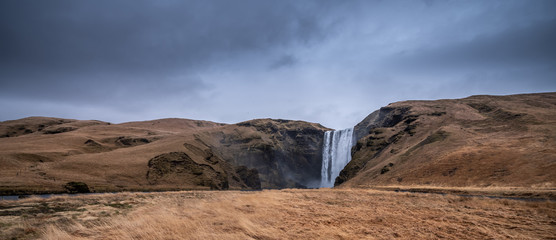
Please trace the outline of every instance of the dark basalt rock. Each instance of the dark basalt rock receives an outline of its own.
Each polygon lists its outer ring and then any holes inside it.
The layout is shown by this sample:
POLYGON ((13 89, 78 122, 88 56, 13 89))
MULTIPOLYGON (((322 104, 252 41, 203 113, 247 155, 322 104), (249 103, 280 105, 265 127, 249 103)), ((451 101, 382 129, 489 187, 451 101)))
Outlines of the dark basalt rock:
POLYGON ((89 139, 83 144, 90 147, 102 147, 102 145, 95 141, 91 139, 89 139))
POLYGON ((229 188, 229 184, 226 178, 226 173, 217 171, 209 165, 197 163, 190 158, 190 156, 183 152, 172 152, 159 155, 148 161, 148 165, 149 169, 147 173, 147 179, 150 184, 169 183, 175 183, 177 184, 185 182, 198 186, 210 187, 210 189, 224 190, 229 188))
POLYGON ((172 152, 159 155, 148 161, 148 171, 146 177, 149 183, 154 185, 159 184, 170 184, 177 187, 182 186, 195 186, 206 187, 216 190, 224 190, 228 189, 232 186, 243 189, 261 189, 261 184, 258 171, 256 169, 252 169, 242 166, 234 168, 228 163, 223 161, 208 148, 204 150, 191 144, 186 143, 185 145, 188 150, 193 152, 191 156, 184 152, 172 152), (197 158, 201 157, 201 162, 193 161, 193 157, 197 158))
POLYGON ((384 174, 390 171, 390 170, 394 165, 393 163, 389 163, 389 164, 384 166, 381 170, 380 174, 384 174))
POLYGON ((27 118, 2 122, 0 125, 0 138, 11 137, 15 137, 29 134, 42 131, 45 129, 52 131, 58 127, 58 125, 71 122, 73 120, 61 119, 55 119, 36 117, 27 118))
POLYGON ((240 166, 236 168, 236 172, 242 181, 249 187, 253 189, 261 189, 261 184, 258 171, 255 169, 250 169, 245 166, 240 166))
POLYGON ((87 184, 82 182, 69 182, 65 184, 64 187, 68 193, 73 193, 71 194, 80 193, 89 193, 91 192, 87 184))
POLYGON ((405 106, 403 107, 383 107, 367 116, 366 118, 354 127, 354 140, 358 140, 367 135, 368 135, 370 130, 376 128, 384 128, 391 127, 396 125, 400 122, 405 120, 410 123, 418 117, 414 116, 408 118, 409 112, 411 108, 410 106, 405 106))
POLYGON ((115 141, 116 144, 122 146, 136 146, 150 143, 151 141, 151 140, 144 138, 136 138, 121 136, 122 137, 118 137, 115 141))
POLYGON ((494 111, 496 108, 492 106, 488 105, 484 103, 468 103, 467 105, 477 110, 481 113, 488 113, 494 111))
POLYGON ((57 134, 67 132, 73 131, 77 129, 78 128, 70 127, 58 127, 56 128, 52 128, 46 129, 42 132, 45 134, 57 134))

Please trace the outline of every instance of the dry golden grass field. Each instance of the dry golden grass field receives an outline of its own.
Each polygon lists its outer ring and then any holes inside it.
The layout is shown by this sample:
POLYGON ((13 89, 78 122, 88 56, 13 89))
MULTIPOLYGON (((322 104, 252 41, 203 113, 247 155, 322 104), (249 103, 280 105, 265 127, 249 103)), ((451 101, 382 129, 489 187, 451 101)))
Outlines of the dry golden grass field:
POLYGON ((413 193, 366 189, 348 189, 288 190, 241 191, 192 191, 149 193, 124 193, 55 197, 48 199, 32 198, 16 201, 0 201, 0 239, 215 239, 457 239, 556 239, 556 204, 553 200, 531 201, 460 196, 451 194, 413 193))

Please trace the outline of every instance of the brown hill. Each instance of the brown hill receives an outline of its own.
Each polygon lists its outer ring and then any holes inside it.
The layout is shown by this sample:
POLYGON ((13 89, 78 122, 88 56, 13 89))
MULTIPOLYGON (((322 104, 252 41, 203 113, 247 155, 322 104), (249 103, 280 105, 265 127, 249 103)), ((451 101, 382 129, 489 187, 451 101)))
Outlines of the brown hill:
MULTIPOLYGON (((318 187, 320 182, 323 133, 329 129, 315 123, 274 119, 258 119, 235 124, 227 124, 185 119, 165 119, 117 124, 102 122, 39 117, 32 117, 0 123, 0 194, 12 194, 85 190, 84 183, 93 191, 196 189, 247 189, 301 187, 318 187)), ((359 139, 352 150, 352 161, 343 169, 335 184, 342 187, 366 187, 392 185, 414 186, 419 185, 458 187, 478 186, 533 187, 554 188, 556 179, 556 92, 508 96, 475 96, 463 99, 430 101, 409 101, 394 103, 372 113, 354 128, 355 138, 359 139)))
POLYGON ((84 182, 93 191, 191 189, 238 189, 294 187, 311 185, 320 178, 320 168, 308 170, 308 166, 320 166, 322 138, 323 132, 327 129, 317 124, 295 121, 260 119, 233 125, 186 119, 163 119, 150 121, 113 124, 97 121, 85 121, 37 117, 0 122, 0 169, 0 192, 11 194, 66 191, 65 187, 68 182, 84 182))
POLYGON ((352 160, 344 169, 336 180, 336 185, 344 187, 365 187, 385 185, 480 186, 556 187, 556 93, 542 93, 505 96, 474 96, 463 99, 430 101, 409 101, 393 103, 374 112, 355 127, 355 136, 358 140, 352 151, 352 160))

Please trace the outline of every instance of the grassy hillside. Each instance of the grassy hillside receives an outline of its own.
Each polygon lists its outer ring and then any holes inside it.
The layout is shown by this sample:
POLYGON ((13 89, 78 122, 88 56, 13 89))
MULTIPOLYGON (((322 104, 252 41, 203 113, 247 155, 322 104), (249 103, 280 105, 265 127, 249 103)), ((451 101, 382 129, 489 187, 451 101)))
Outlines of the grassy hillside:
POLYGON ((91 191, 149 190, 190 189, 225 189, 272 188, 303 186, 320 178, 320 169, 310 170, 307 166, 320 165, 320 149, 324 128, 320 125, 307 122, 264 119, 230 125, 204 121, 181 119, 163 119, 150 121, 113 124, 97 121, 85 121, 51 118, 34 117, 0 123, 0 193, 12 194, 51 192, 65 192, 67 182, 82 182, 87 184, 91 191))
POLYGON ((413 185, 436 186, 476 186, 480 187, 507 186, 546 188, 554 188, 556 183, 556 93, 543 93, 505 96, 474 96, 464 99, 429 101, 408 101, 393 103, 371 114, 354 129, 359 140, 352 150, 352 160, 344 169, 336 180, 336 185, 344 187, 368 187, 384 185, 395 185, 404 186, 413 185))

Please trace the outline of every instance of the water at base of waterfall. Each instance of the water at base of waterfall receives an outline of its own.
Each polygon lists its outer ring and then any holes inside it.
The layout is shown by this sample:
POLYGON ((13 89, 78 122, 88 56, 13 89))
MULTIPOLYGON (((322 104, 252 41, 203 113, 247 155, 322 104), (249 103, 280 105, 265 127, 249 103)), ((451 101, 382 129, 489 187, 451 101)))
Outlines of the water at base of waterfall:
POLYGON ((353 128, 343 129, 345 130, 328 131, 324 133, 322 161, 321 176, 321 187, 333 187, 336 177, 339 176, 340 171, 348 164, 351 159, 351 150, 353 139, 353 128))

